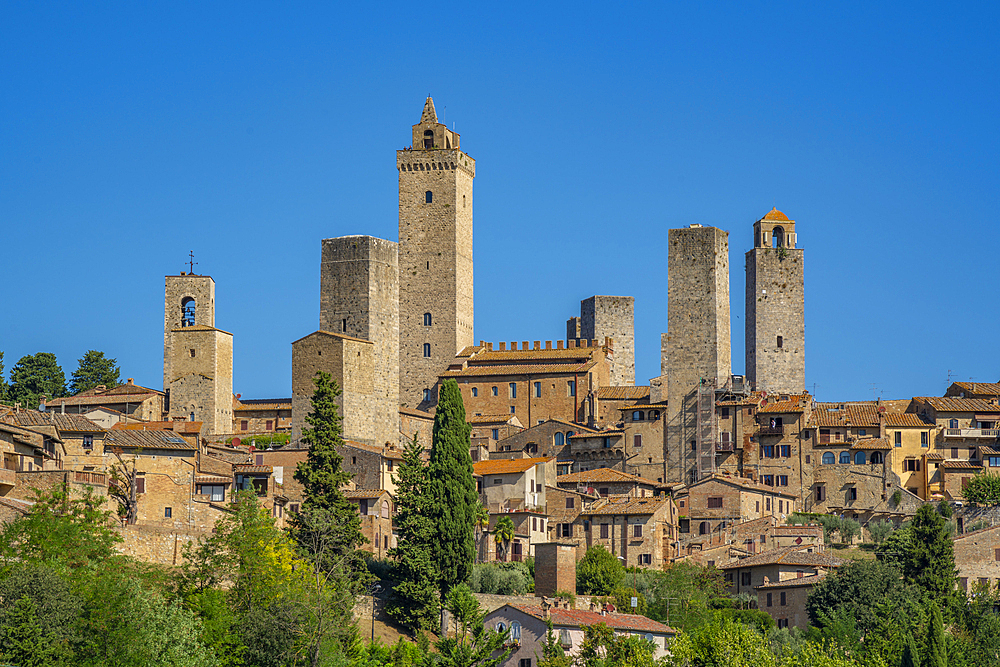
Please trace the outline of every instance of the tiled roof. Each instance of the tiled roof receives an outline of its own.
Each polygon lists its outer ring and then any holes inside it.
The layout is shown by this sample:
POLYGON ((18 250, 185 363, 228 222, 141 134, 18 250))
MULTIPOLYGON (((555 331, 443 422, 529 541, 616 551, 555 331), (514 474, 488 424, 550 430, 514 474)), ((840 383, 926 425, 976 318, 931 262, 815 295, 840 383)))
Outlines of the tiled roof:
POLYGON ((783 212, 777 210, 774 206, 771 211, 766 214, 762 219, 766 221, 779 221, 786 222, 790 221, 787 217, 783 212))
POLYGON ((542 457, 522 459, 501 459, 476 462, 473 466, 474 475, 498 475, 505 474, 522 473, 539 464, 554 460, 554 458, 542 457))
POLYGON ((665 409, 668 401, 664 400, 656 403, 632 404, 628 404, 616 408, 623 411, 633 410, 660 409, 665 409))
POLYGON ((966 382, 956 382, 953 384, 960 389, 971 394, 975 394, 995 396, 1000 396, 1000 383, 966 382))
POLYGON ((292 410, 292 399, 244 399, 240 398, 234 408, 234 412, 241 411, 266 410, 292 410))
POLYGON ((981 470, 982 466, 968 461, 956 460, 946 460, 941 463, 942 467, 946 469, 959 470, 981 470))
POLYGON ((558 476, 556 479, 557 484, 567 483, 578 484, 601 483, 635 483, 654 486, 658 483, 630 474, 608 468, 601 468, 599 469, 567 474, 558 476))
POLYGON ((350 500, 357 499, 367 499, 378 498, 389 493, 388 491, 383 489, 354 489, 356 490, 343 491, 344 497, 350 500))
POLYGON ((735 562, 720 566, 722 570, 735 569, 740 569, 765 565, 781 564, 788 565, 802 565, 820 567, 837 567, 842 564, 842 560, 824 553, 810 552, 801 547, 787 547, 767 551, 735 562))
POLYGON ((581 439, 608 436, 613 436, 624 435, 625 431, 621 429, 607 429, 607 430, 583 433, 579 432, 569 437, 572 439, 581 439))
POLYGON ((814 575, 805 576, 796 578, 789 579, 784 581, 775 581, 758 586, 756 590, 765 589, 770 589, 796 587, 805 586, 813 586, 825 577, 828 574, 825 572, 821 572, 814 575))
POLYGON ((668 500, 658 498, 629 497, 625 498, 618 498, 610 500, 599 507, 581 511, 582 514, 597 515, 633 515, 654 514, 667 504, 668 500))
MULTIPOLYGON (((639 615, 612 613, 602 614, 596 611, 556 608, 551 608, 549 614, 554 626, 577 627, 584 627, 603 623, 614 630, 627 630, 663 634, 676 634, 675 630, 649 618, 639 615)), ((544 610, 539 606, 533 606, 517 604, 507 604, 512 608, 539 619, 545 619, 544 610)))
POLYGON ((815 428, 831 426, 840 427, 875 427, 879 425, 879 415, 878 408, 874 402, 840 404, 836 403, 815 403, 808 426, 815 428))
POLYGON ((1000 456, 1000 452, 988 446, 982 446, 978 448, 978 454, 980 458, 988 456, 1000 456))
POLYGON ((470 376, 498 376, 532 374, 582 374, 591 370, 598 362, 591 360, 581 363, 550 364, 488 365, 471 365, 467 368, 459 370, 448 370, 441 373, 440 377, 444 378, 470 376))
POLYGON ((173 431, 177 433, 196 435, 200 434, 204 422, 197 421, 193 422, 189 421, 179 421, 162 421, 144 422, 118 423, 112 426, 112 430, 162 430, 173 431))
POLYGON ((859 439, 852 444, 850 448, 852 450, 891 450, 892 446, 886 436, 882 438, 863 438, 859 439))
POLYGON ((967 412, 1000 413, 1000 406, 986 399, 974 398, 932 397, 914 397, 913 401, 925 404, 931 407, 936 411, 941 412, 967 412))
POLYGON ((608 387, 599 387, 597 391, 597 396, 599 400, 637 400, 650 397, 650 386, 610 386, 608 387))
POLYGON ((926 456, 927 460, 943 460, 946 458, 943 453, 937 452, 929 452, 926 456))
POLYGON ((138 448, 147 449, 159 449, 189 451, 197 451, 197 446, 177 433, 167 430, 149 430, 119 429, 115 428, 106 432, 105 439, 106 448, 121 447, 132 449, 138 448))
POLYGON ((773 413, 777 414, 784 413, 804 412, 804 408, 799 398, 793 396, 793 400, 779 401, 774 403, 770 403, 760 408, 758 413, 773 413))
POLYGON ((195 477, 196 483, 207 484, 228 484, 232 483, 232 478, 216 475, 200 474, 195 477))
POLYGON ((239 464, 233 464, 233 470, 234 474, 271 473, 273 472, 273 467, 269 465, 239 464))
POLYGON ((513 416, 509 414, 481 415, 466 416, 466 421, 470 424, 505 424, 511 420, 513 416))
POLYGON ((775 487, 768 486, 754 482, 750 479, 717 474, 706 477, 691 485, 691 488, 710 482, 714 481, 732 484, 757 493, 765 493, 773 495, 779 495, 790 498, 797 498, 796 494, 789 491, 782 491, 775 487))
POLYGON ((433 420, 435 416, 435 412, 427 412, 419 410, 403 407, 401 406, 398 413, 430 420, 433 420))
POLYGON ((735 397, 727 399, 722 399, 715 402, 717 406, 753 405, 759 405, 765 398, 765 394, 762 392, 753 392, 746 396, 735 397))
POLYGON ((57 430, 65 432, 81 432, 94 433, 101 432, 105 429, 81 415, 75 414, 67 414, 49 411, 43 412, 32 410, 13 412, 7 417, 16 425, 27 428, 35 426, 54 426, 57 430))
POLYGON ((388 447, 382 447, 365 443, 360 443, 352 441, 345 441, 344 446, 379 454, 385 458, 396 460, 403 460, 402 450, 388 447))
POLYGON ((181 327, 172 329, 171 332, 176 332, 215 331, 229 335, 233 334, 209 325, 192 325, 194 326, 181 327))
POLYGON ((908 413, 884 412, 885 425, 891 427, 932 427, 935 425, 917 414, 913 413, 908 413))

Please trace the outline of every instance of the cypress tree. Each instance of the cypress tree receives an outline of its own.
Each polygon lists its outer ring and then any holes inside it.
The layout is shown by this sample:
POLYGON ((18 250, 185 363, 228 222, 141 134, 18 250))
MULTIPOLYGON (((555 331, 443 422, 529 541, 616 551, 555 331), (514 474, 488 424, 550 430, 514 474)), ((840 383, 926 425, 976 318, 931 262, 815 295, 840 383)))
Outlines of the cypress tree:
POLYGON ((907 643, 904 649, 899 667, 921 667, 920 659, 912 635, 907 635, 907 643))
POLYGON ((388 553, 397 560, 398 584, 394 589, 395 597, 386 610, 394 619, 413 630, 433 628, 436 622, 437 606, 437 578, 431 546, 435 537, 434 525, 426 512, 430 501, 427 494, 428 478, 428 467, 422 459, 423 449, 415 437, 404 449, 403 460, 394 479, 396 486, 396 523, 399 535, 398 546, 388 553))
POLYGON ((926 643, 926 652, 924 662, 924 667, 947 667, 947 647, 944 634, 942 616, 939 607, 933 602, 929 602, 931 614, 930 613, 926 643))
POLYGON ((466 423, 464 407, 458 384, 449 378, 441 383, 438 406, 436 411, 429 471, 429 486, 430 505, 427 510, 434 526, 433 554, 443 600, 452 587, 466 580, 471 572, 475 555, 474 526, 479 505, 471 458, 469 451, 471 426, 466 423))
MULTIPOLYGON (((312 411, 305 417, 310 428, 303 429, 302 442, 309 446, 307 459, 298 465, 294 478, 303 485, 303 501, 301 507, 303 515, 312 512, 317 517, 328 517, 329 526, 324 527, 324 543, 329 557, 350 555, 365 540, 360 531, 360 516, 354 505, 347 500, 341 490, 353 477, 341 468, 343 458, 338 450, 343 446, 341 419, 335 400, 340 394, 340 389, 328 373, 318 372, 313 381, 316 387, 312 400, 312 411)), ((308 549, 310 544, 316 544, 315 536, 307 533, 316 531, 315 520, 305 521, 296 516, 292 520, 292 532, 299 544, 308 549)))
POLYGON ((948 534, 945 519, 929 504, 925 504, 918 511, 911 525, 911 543, 909 551, 904 558, 903 567, 905 580, 918 585, 935 599, 944 599, 953 594, 956 572, 955 568, 953 543, 948 534))

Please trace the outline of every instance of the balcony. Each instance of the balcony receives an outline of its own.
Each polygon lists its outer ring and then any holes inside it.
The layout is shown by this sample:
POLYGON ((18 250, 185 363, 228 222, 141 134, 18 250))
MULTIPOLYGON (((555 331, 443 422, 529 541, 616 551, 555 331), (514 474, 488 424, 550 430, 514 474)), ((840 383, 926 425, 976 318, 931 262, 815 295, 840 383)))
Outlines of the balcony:
POLYGON ((960 428, 947 428, 943 430, 945 438, 963 438, 976 439, 980 438, 987 439, 996 439, 1000 434, 1000 429, 982 429, 960 428))
POLYGON ((13 488, 16 484, 16 472, 5 467, 0 469, 0 487, 9 487, 13 488))
POLYGON ((717 441, 715 445, 715 451, 718 453, 732 452, 735 451, 734 442, 732 441, 717 441))
POLYGON ((75 471, 74 474, 75 482, 84 484, 106 486, 107 484, 107 479, 105 474, 92 472, 75 471))
POLYGON ((783 426, 761 426, 758 430, 758 436, 784 436, 784 430, 783 426))

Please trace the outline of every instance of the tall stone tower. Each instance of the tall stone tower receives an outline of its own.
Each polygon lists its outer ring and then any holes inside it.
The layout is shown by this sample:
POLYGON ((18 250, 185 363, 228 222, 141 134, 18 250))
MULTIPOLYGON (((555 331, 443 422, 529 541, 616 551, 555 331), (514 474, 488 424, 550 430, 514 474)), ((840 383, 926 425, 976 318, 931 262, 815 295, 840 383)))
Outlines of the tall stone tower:
POLYGON ((714 469, 714 389, 728 380, 731 373, 731 344, 729 291, 728 232, 712 227, 691 224, 688 228, 668 230, 668 329, 663 347, 665 356, 660 362, 667 378, 668 399, 665 453, 667 464, 667 480, 671 482, 690 482, 714 469))
POLYGON ((581 301, 581 317, 572 317, 567 322, 567 341, 576 339, 593 340, 603 340, 610 337, 614 346, 610 366, 611 375, 610 380, 611 386, 633 386, 635 382, 634 323, 634 297, 618 296, 601 296, 597 295, 581 301))
POLYGON ((399 174, 399 403, 406 407, 431 407, 437 403, 437 377, 464 347, 473 344, 473 180, 475 176, 475 161, 460 149, 460 137, 438 121, 432 99, 428 97, 419 123, 412 127, 412 148, 397 151, 397 167, 399 174))
MULTIPOLYGON (((346 236, 323 240, 320 295, 320 331, 338 334, 371 343, 372 383, 365 410, 371 413, 371 432, 365 435, 352 434, 356 439, 381 446, 387 443, 397 444, 399 437, 399 279, 397 243, 369 236, 346 236)), ((296 378, 296 372, 305 372, 306 366, 293 364, 293 385, 302 387, 311 400, 311 377, 315 370, 308 377, 296 378)), ((309 411, 309 400, 297 411, 293 397, 293 422, 297 423, 297 413, 309 411)), ((345 377, 334 375, 346 393, 345 377)), ((343 413, 347 420, 348 401, 344 400, 343 413)), ((349 370, 351 360, 346 358, 342 361, 349 370)))
POLYGON ((203 421, 203 432, 207 434, 219 434, 232 432, 232 398, 233 334, 215 328, 215 282, 210 276, 183 274, 165 277, 164 386, 168 400, 168 419, 173 420, 203 421))
POLYGON ((772 393, 803 393, 805 388, 804 305, 804 250, 796 248, 795 222, 774 208, 754 224, 754 248, 746 253, 746 375, 751 388, 772 393))

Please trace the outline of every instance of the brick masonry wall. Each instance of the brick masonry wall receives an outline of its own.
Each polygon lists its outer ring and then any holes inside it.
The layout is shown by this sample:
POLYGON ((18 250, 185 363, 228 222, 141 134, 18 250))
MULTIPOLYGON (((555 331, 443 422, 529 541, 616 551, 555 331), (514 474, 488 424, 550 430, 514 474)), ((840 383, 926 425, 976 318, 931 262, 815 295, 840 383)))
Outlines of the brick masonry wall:
POLYGON ((576 593, 576 558, 577 548, 575 544, 569 543, 548 542, 535 544, 535 595, 553 597, 558 592, 563 591, 576 593))
POLYGON ((163 387, 167 388, 173 376, 170 369, 173 347, 171 331, 181 328, 182 317, 182 301, 187 297, 195 298, 195 324, 211 327, 215 327, 215 282, 210 276, 182 275, 182 276, 165 276, 164 321, 164 358, 163 387))
MULTIPOLYGON (((475 176, 475 161, 459 149, 444 149, 397 151, 397 168, 399 172, 399 223, 400 405, 411 408, 422 406, 424 389, 432 390, 431 405, 436 404, 436 386, 439 373, 446 369, 458 351, 473 343, 474 302, 473 295, 473 180, 475 176), (431 313, 432 326, 424 326, 424 313, 431 313), (431 357, 424 357, 424 343, 431 345, 431 357), (433 203, 425 203, 428 190, 433 193, 433 203)), ((439 132, 439 123, 427 123, 426 127, 439 132)), ((425 125, 414 126, 415 133, 425 125)))
POLYGON ((701 379, 725 381, 731 373, 728 238, 728 232, 711 227, 669 229, 668 284, 668 323, 666 359, 662 363, 668 377, 668 408, 666 450, 668 482, 689 481, 691 472, 697 468, 697 453, 691 450, 690 441, 696 440, 694 391, 701 379))
POLYGON ((607 337, 612 339, 614 352, 609 381, 612 386, 635 385, 634 297, 618 296, 593 296, 581 302, 580 338, 603 341, 607 337))
POLYGON ((778 249, 766 248, 754 248, 746 253, 745 348, 747 380, 753 388, 771 393, 803 393, 805 386, 804 295, 804 250, 782 248, 785 256, 781 256, 778 249), (777 346, 778 336, 782 337, 782 347, 777 346))
POLYGON ((373 345, 373 378, 370 405, 366 408, 373 418, 372 440, 377 444, 397 443, 399 430, 399 290, 398 245, 393 242, 369 236, 347 236, 322 240, 320 329, 370 341, 373 345))

